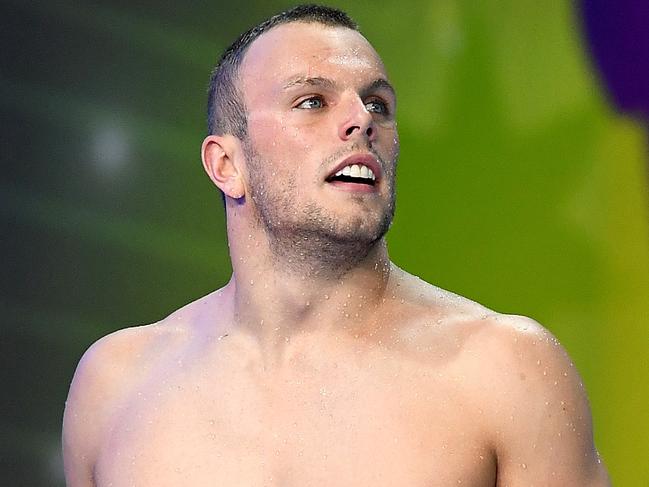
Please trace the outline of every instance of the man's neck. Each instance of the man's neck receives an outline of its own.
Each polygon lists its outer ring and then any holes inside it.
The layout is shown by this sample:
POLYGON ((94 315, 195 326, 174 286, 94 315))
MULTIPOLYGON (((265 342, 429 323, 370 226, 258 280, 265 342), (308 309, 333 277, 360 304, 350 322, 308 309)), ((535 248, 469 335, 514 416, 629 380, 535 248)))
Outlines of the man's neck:
MULTIPOLYGON (((383 301, 392 269, 384 239, 378 240, 360 261, 349 263, 341 273, 309 271, 299 266, 285 266, 286 255, 280 257, 274 254, 265 240, 247 237, 230 244, 233 269, 233 275, 226 288, 232 300, 233 323, 239 330, 254 336, 264 357, 281 357, 293 339, 319 333, 337 333, 362 334, 383 301)), ((312 268, 321 269, 321 265, 312 268)))

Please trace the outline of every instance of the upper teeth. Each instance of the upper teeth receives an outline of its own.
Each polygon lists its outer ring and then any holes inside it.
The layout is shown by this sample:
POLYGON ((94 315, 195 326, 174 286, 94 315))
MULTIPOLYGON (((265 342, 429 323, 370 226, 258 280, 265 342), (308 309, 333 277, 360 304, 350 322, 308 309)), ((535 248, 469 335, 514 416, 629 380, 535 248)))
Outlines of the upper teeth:
POLYGON ((348 176, 357 178, 361 178, 370 179, 374 181, 376 179, 374 174, 372 170, 365 165, 353 164, 354 165, 349 165, 338 171, 334 176, 348 176))

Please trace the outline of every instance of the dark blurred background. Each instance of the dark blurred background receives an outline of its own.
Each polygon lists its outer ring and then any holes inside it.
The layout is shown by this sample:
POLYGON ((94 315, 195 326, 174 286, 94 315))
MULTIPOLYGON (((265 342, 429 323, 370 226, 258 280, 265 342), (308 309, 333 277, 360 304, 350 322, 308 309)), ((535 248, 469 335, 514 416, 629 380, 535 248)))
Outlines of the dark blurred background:
MULTIPOLYGON (((389 240, 392 258, 398 265, 437 285, 463 294, 499 311, 529 315, 548 327, 568 349, 583 377, 593 407, 596 443, 617 486, 647 486, 649 375, 649 210, 646 130, 649 113, 649 9, 646 1, 435 0, 404 2, 330 2, 349 11, 383 57, 399 95, 399 125, 402 142, 397 215, 389 240)), ((241 31, 294 3, 280 1, 195 2, 120 0, 30 2, 1 0, 0 7, 0 143, 1 361, 3 396, 0 423, 0 476, 2 485, 63 486, 59 433, 67 388, 81 354, 94 340, 118 328, 157 321, 178 307, 226 283, 230 272, 221 202, 201 168, 199 150, 204 133, 205 92, 209 73, 220 53, 241 31)))

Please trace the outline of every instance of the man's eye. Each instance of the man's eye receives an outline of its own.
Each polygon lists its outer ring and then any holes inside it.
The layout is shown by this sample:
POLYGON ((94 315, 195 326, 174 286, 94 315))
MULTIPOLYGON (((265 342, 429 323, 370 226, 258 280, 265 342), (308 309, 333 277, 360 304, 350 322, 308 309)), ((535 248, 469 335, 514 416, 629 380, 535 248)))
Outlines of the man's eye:
POLYGON ((307 109, 316 109, 324 107, 324 102, 321 98, 317 97, 312 97, 304 100, 296 106, 296 108, 307 109))
POLYGON ((364 104, 368 112, 381 114, 384 115, 388 114, 389 112, 387 104, 379 100, 372 100, 364 104))

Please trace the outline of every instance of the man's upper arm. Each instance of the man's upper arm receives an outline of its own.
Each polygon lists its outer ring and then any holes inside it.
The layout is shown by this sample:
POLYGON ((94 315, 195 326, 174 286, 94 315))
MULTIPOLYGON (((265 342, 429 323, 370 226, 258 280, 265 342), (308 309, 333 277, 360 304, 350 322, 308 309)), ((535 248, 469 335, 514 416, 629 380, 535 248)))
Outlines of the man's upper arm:
POLYGON ((610 487, 610 481, 593 442, 591 414, 585 390, 578 373, 564 349, 550 333, 534 321, 521 317, 509 317, 512 321, 502 328, 496 369, 499 385, 493 403, 495 439, 495 446, 498 462, 498 486, 520 487, 534 485, 560 487, 610 487))
POLYGON ((78 365, 74 375, 66 403, 63 423, 62 446, 67 487, 87 487, 94 486, 93 473, 94 465, 104 433, 117 397, 124 381, 124 359, 130 332, 124 330, 104 337, 95 343, 85 352, 78 365))

